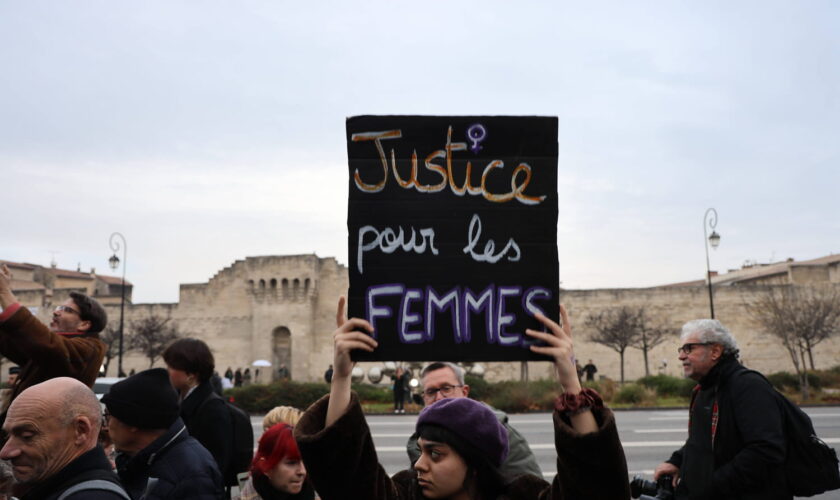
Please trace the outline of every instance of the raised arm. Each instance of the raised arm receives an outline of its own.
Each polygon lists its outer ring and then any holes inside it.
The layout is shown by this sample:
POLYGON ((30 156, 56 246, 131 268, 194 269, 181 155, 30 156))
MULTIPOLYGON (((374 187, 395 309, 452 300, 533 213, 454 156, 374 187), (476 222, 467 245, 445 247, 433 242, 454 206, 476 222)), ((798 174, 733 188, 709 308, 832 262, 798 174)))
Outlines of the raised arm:
MULTIPOLYGON (((561 326, 542 314, 538 313, 534 316, 547 327, 548 332, 542 332, 527 328, 526 333, 532 337, 545 342, 546 346, 530 346, 531 351, 552 357, 557 371, 561 393, 573 396, 580 394, 581 386, 574 362, 574 353, 571 326, 565 306, 560 304, 561 326)), ((598 431, 598 425, 590 409, 584 407, 582 410, 570 415, 570 419, 573 429, 582 434, 598 431)))
POLYGON ((333 334, 334 342, 334 348, 333 377, 331 383, 330 395, 325 424, 327 428, 346 412, 351 400, 351 375, 354 364, 350 356, 352 350, 357 349, 372 352, 378 344, 369 334, 373 332, 372 326, 365 320, 357 318, 346 319, 346 299, 342 296, 339 300, 336 319, 337 327, 333 334))
POLYGON ((5 263, 0 266, 0 312, 10 306, 16 303, 17 299, 12 292, 11 285, 12 275, 5 263))

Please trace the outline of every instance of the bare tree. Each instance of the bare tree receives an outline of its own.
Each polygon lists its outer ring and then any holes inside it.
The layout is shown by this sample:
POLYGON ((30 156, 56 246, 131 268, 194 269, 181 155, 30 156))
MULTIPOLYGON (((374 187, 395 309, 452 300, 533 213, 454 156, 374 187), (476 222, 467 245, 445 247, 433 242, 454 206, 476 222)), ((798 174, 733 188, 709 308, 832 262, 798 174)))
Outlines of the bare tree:
POLYGON ((798 375, 803 398, 807 399, 810 395, 807 374, 806 354, 813 370, 813 348, 826 339, 840 332, 840 288, 835 286, 811 287, 786 285, 770 288, 754 302, 746 304, 748 313, 766 332, 778 338, 787 350, 798 375))
POLYGON ((651 350, 672 336, 672 331, 667 328, 653 324, 647 316, 643 307, 636 312, 636 325, 638 330, 638 334, 635 342, 633 342, 632 347, 640 349, 643 353, 645 372, 646 377, 650 375, 649 366, 649 359, 648 355, 651 350))
POLYGON ((130 349, 140 352, 149 359, 149 368, 153 367, 156 360, 161 356, 168 345, 174 340, 181 337, 178 328, 177 323, 171 321, 171 318, 164 318, 154 315, 138 320, 132 321, 130 326, 132 333, 129 340, 130 349))
POLYGON ((585 322, 586 326, 595 331, 588 338, 594 342, 605 346, 620 354, 620 378, 622 385, 625 381, 624 366, 624 355, 627 348, 632 346, 638 342, 639 332, 637 312, 626 306, 608 309, 596 314, 590 314, 585 322))

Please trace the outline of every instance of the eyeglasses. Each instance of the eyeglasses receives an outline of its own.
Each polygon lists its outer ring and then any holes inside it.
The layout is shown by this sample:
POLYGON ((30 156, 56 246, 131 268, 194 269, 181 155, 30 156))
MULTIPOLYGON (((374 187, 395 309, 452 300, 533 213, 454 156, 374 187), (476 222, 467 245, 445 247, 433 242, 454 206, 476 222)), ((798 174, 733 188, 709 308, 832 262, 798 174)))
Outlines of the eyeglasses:
POLYGON ((71 307, 64 305, 60 305, 55 308, 54 312, 64 312, 73 313, 79 315, 81 315, 81 313, 71 307))
POLYGON ((436 399, 438 392, 445 398, 450 397, 453 393, 455 388, 459 388, 464 386, 462 385, 445 385, 439 388, 424 390, 423 395, 425 399, 430 401, 436 399))
POLYGON ((709 344, 710 343, 707 342, 703 343, 687 343, 678 348, 678 354, 685 353, 686 355, 691 353, 694 347, 696 346, 700 346, 709 345, 709 344))

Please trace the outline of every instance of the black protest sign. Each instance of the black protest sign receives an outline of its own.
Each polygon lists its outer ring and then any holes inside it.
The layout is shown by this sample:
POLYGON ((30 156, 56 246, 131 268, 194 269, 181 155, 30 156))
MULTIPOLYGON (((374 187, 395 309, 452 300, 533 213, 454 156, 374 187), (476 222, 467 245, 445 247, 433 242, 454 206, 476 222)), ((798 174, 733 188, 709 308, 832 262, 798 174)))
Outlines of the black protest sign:
POLYGON ((556 321, 558 316, 557 199, 557 118, 551 117, 459 116, 357 116, 346 120, 349 167, 349 205, 348 216, 350 281, 349 316, 364 318, 373 324, 379 346, 374 353, 354 352, 354 360, 426 360, 481 361, 548 359, 527 349, 534 341, 524 333, 526 328, 544 329, 533 316, 538 310, 556 321))

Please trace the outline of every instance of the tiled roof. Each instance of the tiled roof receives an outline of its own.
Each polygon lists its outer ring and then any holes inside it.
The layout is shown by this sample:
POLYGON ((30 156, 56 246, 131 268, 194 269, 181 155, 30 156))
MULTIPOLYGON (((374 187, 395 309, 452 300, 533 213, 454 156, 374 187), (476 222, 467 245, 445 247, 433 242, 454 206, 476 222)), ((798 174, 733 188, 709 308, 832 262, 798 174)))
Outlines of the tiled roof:
MULTIPOLYGON (((122 278, 120 277, 109 276, 97 275, 97 278, 110 285, 122 285, 122 278)), ((125 283, 127 286, 131 286, 133 284, 128 280, 126 280, 125 283)))
POLYGON ((6 264, 8 267, 29 270, 35 270, 36 266, 29 264, 21 263, 10 261, 0 259, 0 264, 6 264))
POLYGON ((90 273, 68 270, 55 268, 50 271, 54 274, 59 277, 73 278, 86 279, 93 279, 90 273))

